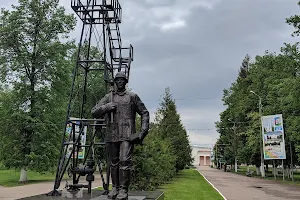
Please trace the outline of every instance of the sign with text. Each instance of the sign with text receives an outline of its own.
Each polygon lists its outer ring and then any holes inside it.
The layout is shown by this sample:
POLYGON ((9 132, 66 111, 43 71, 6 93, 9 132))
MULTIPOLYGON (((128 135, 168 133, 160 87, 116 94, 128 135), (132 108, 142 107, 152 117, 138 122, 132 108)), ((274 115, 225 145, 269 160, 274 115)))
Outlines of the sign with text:
MULTIPOLYGON (((80 120, 77 121, 76 120, 78 118, 70 118, 70 120, 75 121, 76 121, 76 122, 75 129, 75 141, 80 135, 81 145, 85 145, 86 144, 87 126, 84 126, 82 131, 81 129, 80 131, 80 120)), ((73 140, 72 123, 68 123, 67 125, 66 132, 66 137, 68 142, 72 142, 73 140)), ((80 147, 79 150, 78 155, 78 159, 84 159, 85 153, 85 147, 80 147)), ((73 145, 68 145, 66 157, 69 158, 71 154, 73 147, 73 145)), ((76 151, 75 150, 74 157, 75 159, 77 155, 76 151)))
POLYGON ((280 159, 286 159, 285 145, 284 134, 283 121, 282 114, 279 114, 275 115, 264 116, 261 118, 262 128, 263 145, 264 157, 265 160, 280 159))

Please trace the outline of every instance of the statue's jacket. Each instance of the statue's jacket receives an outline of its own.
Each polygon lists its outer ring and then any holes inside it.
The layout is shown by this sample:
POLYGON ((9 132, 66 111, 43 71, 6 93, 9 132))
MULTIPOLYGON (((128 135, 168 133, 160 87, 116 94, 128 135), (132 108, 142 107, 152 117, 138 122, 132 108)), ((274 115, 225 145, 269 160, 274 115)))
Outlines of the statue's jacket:
POLYGON ((130 135, 135 134, 136 132, 136 123, 135 125, 136 113, 138 113, 141 117, 141 131, 148 131, 149 127, 149 113, 144 104, 141 100, 138 95, 132 92, 126 90, 123 92, 113 92, 104 96, 91 110, 92 115, 96 118, 100 118, 104 117, 106 124, 106 135, 105 142, 116 142, 130 140, 130 135), (110 102, 114 102, 117 106, 116 110, 113 113, 113 122, 111 122, 111 113, 108 108, 106 104, 110 102))

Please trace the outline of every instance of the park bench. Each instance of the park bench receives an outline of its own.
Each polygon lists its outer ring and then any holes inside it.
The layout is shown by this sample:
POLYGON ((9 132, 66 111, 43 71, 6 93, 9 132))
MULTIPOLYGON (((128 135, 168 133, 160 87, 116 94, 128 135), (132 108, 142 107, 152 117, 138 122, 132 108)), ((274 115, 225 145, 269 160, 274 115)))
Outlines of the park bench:
POLYGON ((255 172, 250 170, 249 172, 246 172, 246 176, 251 177, 253 176, 251 175, 255 172))

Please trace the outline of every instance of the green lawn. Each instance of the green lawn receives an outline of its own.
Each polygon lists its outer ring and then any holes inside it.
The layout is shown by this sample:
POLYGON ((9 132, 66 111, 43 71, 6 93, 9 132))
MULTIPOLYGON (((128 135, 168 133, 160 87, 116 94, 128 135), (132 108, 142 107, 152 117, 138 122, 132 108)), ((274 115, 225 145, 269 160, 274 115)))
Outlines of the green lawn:
MULTIPOLYGON (((223 199, 219 193, 201 176, 199 172, 193 169, 187 169, 178 173, 174 179, 169 183, 165 184, 158 189, 159 190, 164 192, 164 200, 223 200, 223 199)), ((99 186, 98 190, 103 190, 103 188, 99 186)), ((110 188, 111 190, 111 186, 110 184, 110 188)))
POLYGON ((223 199, 219 193, 200 175, 199 172, 193 169, 187 169, 180 172, 179 173, 173 180, 173 181, 167 184, 164 185, 159 189, 165 192, 165 200, 223 200, 223 199))
POLYGON ((20 175, 20 171, 18 170, 0 170, 0 185, 2 186, 9 187, 18 186, 26 184, 30 184, 35 183, 49 181, 54 181, 55 177, 55 173, 53 174, 49 172, 47 172, 44 174, 37 173, 29 170, 27 173, 29 181, 25 183, 20 184, 18 182, 20 175))

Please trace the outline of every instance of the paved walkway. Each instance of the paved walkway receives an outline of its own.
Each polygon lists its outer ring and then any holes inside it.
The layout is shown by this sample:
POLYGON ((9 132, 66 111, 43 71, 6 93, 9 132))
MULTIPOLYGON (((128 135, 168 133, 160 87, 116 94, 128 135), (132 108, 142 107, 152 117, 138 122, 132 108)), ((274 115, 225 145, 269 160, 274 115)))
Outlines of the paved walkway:
MULTIPOLYGON (((253 178, 226 172, 208 167, 197 167, 198 171, 212 184, 218 189, 227 200, 294 200, 300 200, 300 187, 285 184, 281 184, 275 181, 269 180, 265 180, 257 178, 253 178)), ((0 200, 12 200, 27 197, 43 194, 50 192, 53 188, 53 182, 47 182, 43 183, 33 184, 23 186, 13 187, 8 188, 4 187, 0 187, 0 200)), ((92 187, 102 186, 102 182, 100 176, 97 174, 93 183, 92 187)), ((65 181, 62 180, 60 190, 65 186, 65 181)))
MULTIPOLYGON (((45 182, 43 183, 31 184, 22 186, 12 187, 0 187, 0 200, 13 200, 17 199, 22 198, 44 194, 48 193, 53 190, 54 182, 45 182)), ((101 178, 99 174, 95 174, 95 180, 92 184, 92 187, 95 187, 102 186, 102 183, 101 178)), ((62 189, 65 187, 66 181, 62 179, 60 189, 62 189)), ((82 178, 84 179, 79 182, 82 183, 87 184, 86 180, 85 182, 85 177, 82 178)), ((68 183, 72 183, 72 179, 69 179, 68 183)), ((105 179, 106 181, 106 177, 104 174, 105 179)))
POLYGON ((208 167, 197 167, 198 171, 212 184, 218 189, 227 200, 284 200, 300 200, 300 187, 285 184, 281 184, 275 181, 256 178, 239 175, 232 173, 226 172, 208 167))

